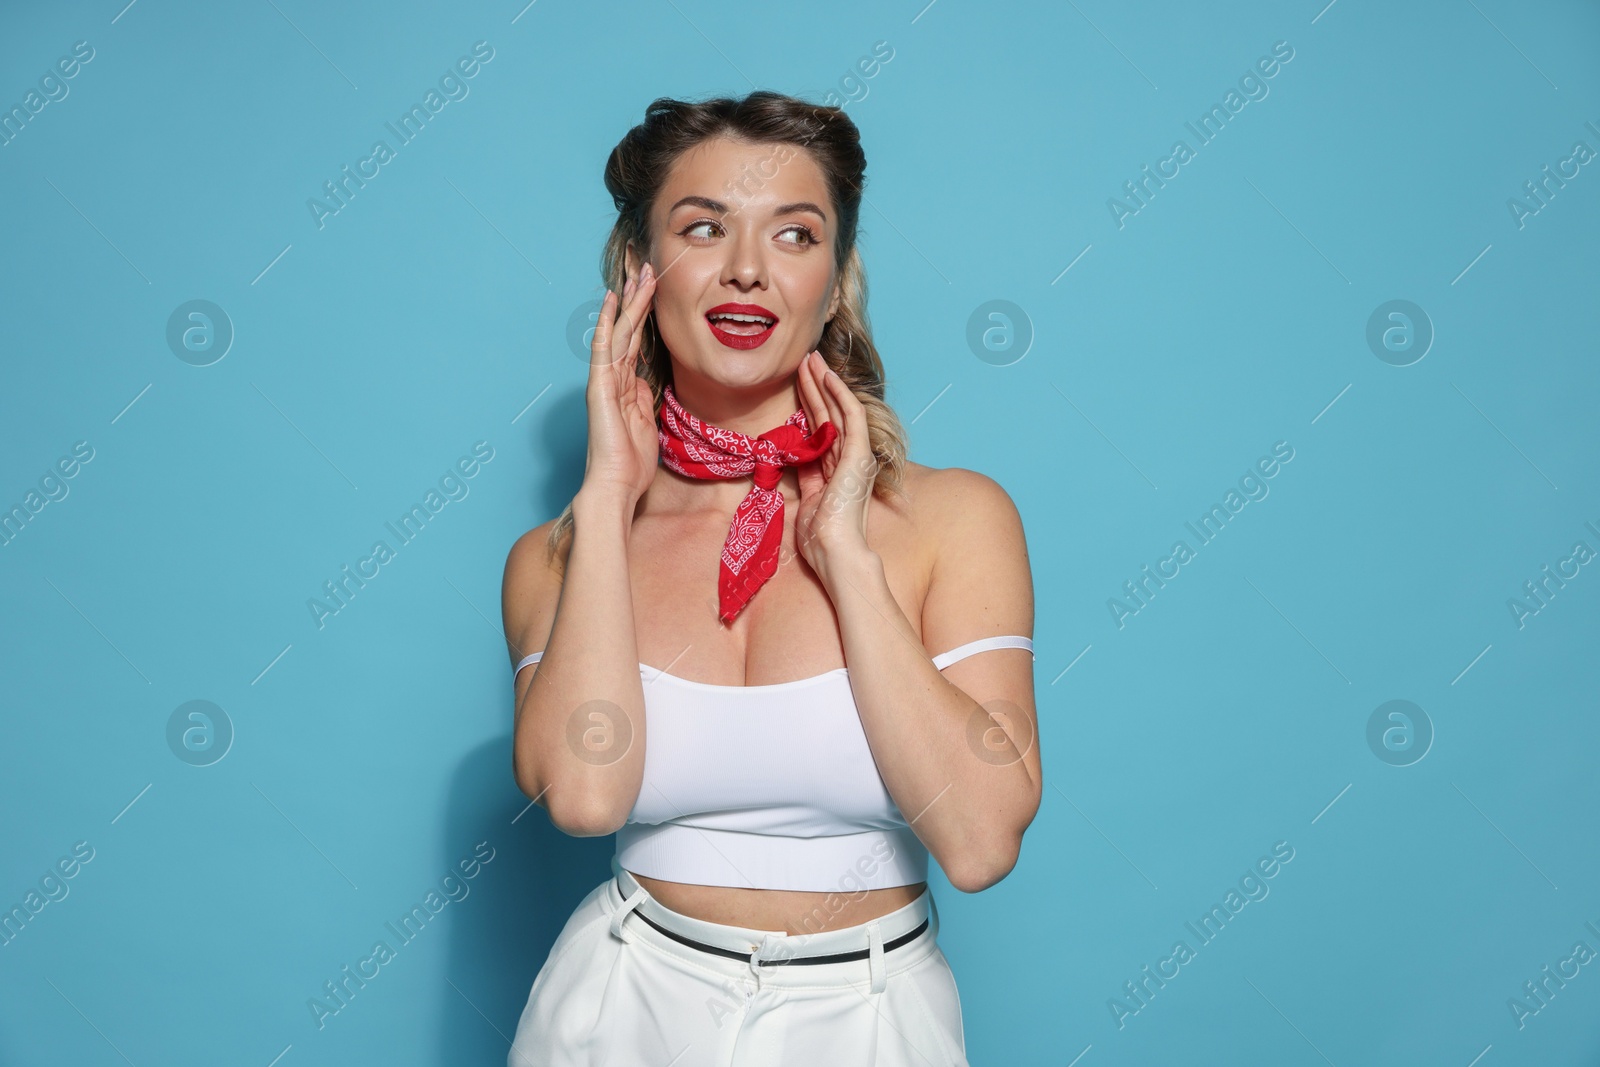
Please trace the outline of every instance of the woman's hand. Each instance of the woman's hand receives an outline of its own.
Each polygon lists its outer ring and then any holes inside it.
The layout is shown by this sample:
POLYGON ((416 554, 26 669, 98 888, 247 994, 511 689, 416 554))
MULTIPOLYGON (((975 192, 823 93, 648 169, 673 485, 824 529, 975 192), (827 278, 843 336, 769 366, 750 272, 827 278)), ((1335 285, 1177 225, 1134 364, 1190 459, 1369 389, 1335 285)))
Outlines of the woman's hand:
POLYGON ((592 339, 586 395, 588 418, 588 443, 585 476, 579 492, 587 498, 619 503, 629 510, 649 487, 655 475, 660 454, 651 388, 636 372, 644 322, 655 288, 655 274, 647 262, 640 270, 638 281, 628 280, 622 293, 620 313, 617 295, 608 288, 592 339))
POLYGON ((800 497, 796 518, 797 549, 831 591, 833 579, 873 554, 866 540, 867 511, 879 465, 870 445, 865 409, 857 397, 834 371, 829 368, 816 350, 803 359, 798 370, 798 390, 812 431, 825 422, 833 422, 837 429, 835 441, 819 459, 798 468, 800 497))

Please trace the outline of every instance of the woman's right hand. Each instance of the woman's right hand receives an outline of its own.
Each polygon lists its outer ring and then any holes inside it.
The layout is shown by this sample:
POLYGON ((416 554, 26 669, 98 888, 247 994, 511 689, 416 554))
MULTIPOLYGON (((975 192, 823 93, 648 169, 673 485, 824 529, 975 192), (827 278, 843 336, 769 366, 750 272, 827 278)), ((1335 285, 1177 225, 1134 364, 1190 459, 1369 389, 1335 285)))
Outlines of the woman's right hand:
POLYGON ((622 293, 620 313, 618 295, 608 288, 592 338, 586 400, 588 415, 588 448, 584 481, 580 490, 586 497, 615 501, 630 510, 652 483, 659 459, 659 444, 651 387, 636 371, 645 321, 655 289, 656 278, 650 263, 641 268, 638 282, 629 279, 622 293))

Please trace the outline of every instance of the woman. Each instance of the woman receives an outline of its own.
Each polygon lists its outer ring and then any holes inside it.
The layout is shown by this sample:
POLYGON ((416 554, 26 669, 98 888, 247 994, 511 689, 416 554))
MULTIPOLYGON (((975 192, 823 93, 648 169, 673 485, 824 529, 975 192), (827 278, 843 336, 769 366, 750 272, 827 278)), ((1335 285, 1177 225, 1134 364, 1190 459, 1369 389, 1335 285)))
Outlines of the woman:
POLYGON ((618 835, 613 875, 587 895, 560 933, 534 983, 508 1061, 511 1066, 598 1064, 966 1064, 959 1000, 925 879, 929 852, 958 890, 977 893, 1008 874, 1041 798, 1031 662, 1032 588, 1020 517, 1007 494, 987 476, 910 464, 867 325, 864 275, 855 243, 865 164, 855 124, 839 110, 764 91, 695 104, 660 98, 611 153, 604 177, 620 212, 602 261, 608 288, 590 351, 587 465, 582 485, 564 514, 521 537, 508 555, 503 594, 504 624, 516 672, 515 779, 572 836, 618 835))

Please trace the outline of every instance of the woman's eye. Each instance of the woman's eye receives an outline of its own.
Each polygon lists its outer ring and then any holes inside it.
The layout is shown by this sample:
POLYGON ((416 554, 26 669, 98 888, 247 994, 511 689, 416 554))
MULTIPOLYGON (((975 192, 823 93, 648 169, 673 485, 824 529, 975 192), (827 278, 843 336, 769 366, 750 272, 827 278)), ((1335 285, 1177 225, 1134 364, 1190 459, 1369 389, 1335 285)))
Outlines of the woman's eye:
MULTIPOLYGON (((819 237, 811 228, 804 226, 794 226, 781 231, 778 236, 782 238, 794 238, 786 243, 793 243, 799 246, 804 246, 821 243, 819 237)), ((692 224, 680 232, 681 236, 705 239, 722 234, 722 227, 717 222, 710 220, 701 220, 692 224), (710 227, 715 233, 705 231, 710 227)))

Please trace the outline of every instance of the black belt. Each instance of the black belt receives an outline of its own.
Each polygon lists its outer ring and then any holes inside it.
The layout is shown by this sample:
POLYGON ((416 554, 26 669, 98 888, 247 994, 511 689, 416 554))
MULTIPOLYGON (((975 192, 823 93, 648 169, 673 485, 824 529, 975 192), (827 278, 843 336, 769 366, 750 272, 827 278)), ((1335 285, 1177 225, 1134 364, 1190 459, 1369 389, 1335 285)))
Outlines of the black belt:
MULTIPOLYGON (((658 931, 672 939, 690 947, 729 958, 749 962, 753 953, 743 953, 699 942, 668 929, 636 910, 634 914, 658 931)), ((804 964, 817 964, 866 960, 869 956, 869 950, 863 949, 847 952, 805 957, 753 961, 759 965, 804 964)), ((920 935, 929 925, 929 920, 925 919, 916 928, 883 944, 883 950, 887 952, 908 943, 920 935)))

